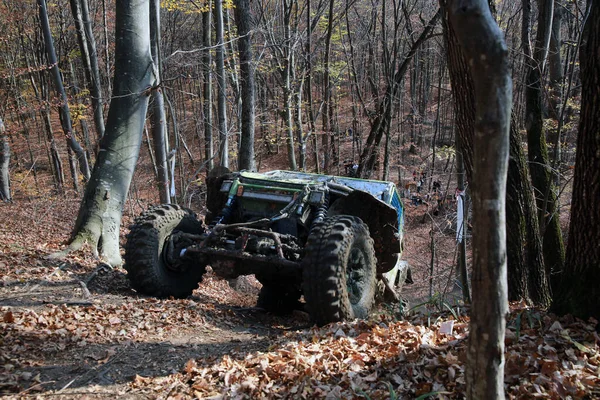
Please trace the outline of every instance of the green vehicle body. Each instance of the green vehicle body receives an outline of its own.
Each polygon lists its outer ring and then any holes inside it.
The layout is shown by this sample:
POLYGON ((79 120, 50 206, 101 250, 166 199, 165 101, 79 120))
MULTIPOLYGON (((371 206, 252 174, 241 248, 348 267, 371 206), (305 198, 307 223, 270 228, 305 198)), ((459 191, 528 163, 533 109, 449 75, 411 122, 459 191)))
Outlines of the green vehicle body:
MULTIPOLYGON (((232 222, 244 222, 252 218, 271 218, 298 196, 307 191, 306 198, 298 203, 294 213, 287 217, 304 222, 301 227, 310 228, 305 222, 315 222, 310 216, 303 218, 300 214, 309 210, 314 211, 323 204, 323 198, 316 195, 329 192, 328 216, 334 213, 358 216, 368 225, 375 242, 375 248, 378 261, 378 273, 390 272, 399 261, 402 251, 404 216, 403 205, 395 184, 391 182, 281 170, 275 170, 264 173, 257 173, 244 171, 220 176, 215 180, 208 179, 207 183, 209 192, 217 186, 221 196, 217 201, 208 202, 209 213, 206 223, 210 224, 210 218, 221 211, 224 204, 234 199, 242 213, 235 216, 232 222)), ((307 231, 298 230, 292 233, 305 243, 307 231)))

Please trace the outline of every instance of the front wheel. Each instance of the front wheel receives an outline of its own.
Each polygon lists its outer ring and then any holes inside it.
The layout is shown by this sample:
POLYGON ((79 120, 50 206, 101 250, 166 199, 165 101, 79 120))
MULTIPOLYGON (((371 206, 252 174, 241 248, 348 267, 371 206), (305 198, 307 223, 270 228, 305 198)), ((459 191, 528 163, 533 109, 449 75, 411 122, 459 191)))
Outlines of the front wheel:
POLYGON ((203 230, 202 222, 198 221, 192 211, 176 205, 161 205, 150 209, 137 218, 130 228, 125 248, 125 265, 130 283, 134 289, 141 293, 158 297, 169 297, 184 298, 192 294, 193 290, 197 288, 205 271, 205 266, 180 257, 181 250, 193 243, 180 233, 202 234, 203 230))
POLYGON ((303 292, 309 313, 318 326, 337 321, 368 317, 374 302, 376 287, 376 260, 373 242, 366 224, 358 217, 343 215, 328 217, 311 231, 306 248, 306 255, 303 261, 303 292))

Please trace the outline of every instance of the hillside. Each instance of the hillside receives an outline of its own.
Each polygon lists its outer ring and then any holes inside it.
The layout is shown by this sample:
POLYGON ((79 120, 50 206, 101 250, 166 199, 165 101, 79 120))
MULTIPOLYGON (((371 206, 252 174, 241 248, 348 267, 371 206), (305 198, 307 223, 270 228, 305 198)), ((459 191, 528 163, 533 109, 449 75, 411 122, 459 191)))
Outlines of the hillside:
MULTIPOLYGON (((254 306, 260 283, 248 278, 237 291, 210 274, 190 298, 183 300, 159 300, 137 295, 130 287, 123 269, 108 269, 84 249, 61 260, 46 259, 66 241, 78 210, 78 199, 52 195, 28 196, 17 190, 14 203, 0 205, 3 222, 0 229, 0 315, 0 392, 4 398, 46 397, 59 398, 280 398, 463 398, 464 389, 464 367, 468 328, 468 311, 453 292, 453 260, 455 255, 452 230, 446 227, 454 212, 451 204, 445 213, 427 214, 427 205, 405 205, 407 211, 405 259, 412 265, 415 284, 406 286, 405 296, 413 309, 402 319, 397 305, 382 304, 370 320, 335 324, 321 328, 311 327, 306 314, 300 311, 287 318, 273 316, 254 306), (434 268, 433 285, 434 299, 429 301, 431 229, 438 256, 434 268)), ((595 321, 582 322, 568 318, 560 319, 521 304, 512 304, 506 341, 506 389, 511 398, 592 398, 600 395, 600 338, 594 330, 595 321)), ((122 239, 132 218, 150 203, 141 191, 131 197, 124 212, 122 239)))

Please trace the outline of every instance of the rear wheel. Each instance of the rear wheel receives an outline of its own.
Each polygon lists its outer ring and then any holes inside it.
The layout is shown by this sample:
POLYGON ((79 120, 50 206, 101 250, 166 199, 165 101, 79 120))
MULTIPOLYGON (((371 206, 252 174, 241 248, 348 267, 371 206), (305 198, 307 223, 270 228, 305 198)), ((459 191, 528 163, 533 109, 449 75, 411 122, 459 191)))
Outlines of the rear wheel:
POLYGON ((326 219, 312 230, 306 246, 306 255, 303 261, 303 292, 311 318, 320 326, 335 321, 367 317, 373 305, 376 289, 376 261, 373 243, 367 226, 360 218, 344 215, 337 215, 326 219))
POLYGON ((160 297, 169 297, 184 298, 190 295, 197 287, 205 271, 205 265, 195 263, 181 256, 181 250, 193 243, 190 239, 183 237, 181 233, 201 234, 203 230, 202 222, 198 221, 192 211, 176 205, 162 205, 150 209, 137 218, 130 228, 125 248, 125 268, 128 272, 128 277, 132 287, 140 293, 160 297))

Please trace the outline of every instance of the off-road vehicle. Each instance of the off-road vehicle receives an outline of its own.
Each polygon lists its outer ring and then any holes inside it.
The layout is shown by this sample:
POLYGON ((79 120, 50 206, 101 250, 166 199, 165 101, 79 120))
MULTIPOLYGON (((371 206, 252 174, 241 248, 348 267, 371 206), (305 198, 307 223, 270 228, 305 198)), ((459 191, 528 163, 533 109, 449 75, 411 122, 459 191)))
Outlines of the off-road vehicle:
POLYGON ((187 297, 198 285, 208 264, 218 276, 230 279, 253 273, 263 286, 258 298, 258 306, 275 313, 289 312, 300 305, 303 295, 306 311, 319 326, 334 321, 367 317, 373 305, 378 290, 395 300, 408 272, 408 265, 400 261, 403 233, 403 207, 395 185, 390 182, 277 170, 264 173, 220 171, 210 173, 206 180, 208 213, 203 224, 191 210, 175 205, 162 205, 149 209, 136 219, 127 238, 125 253, 125 265, 131 285, 140 293, 161 297, 187 297))

